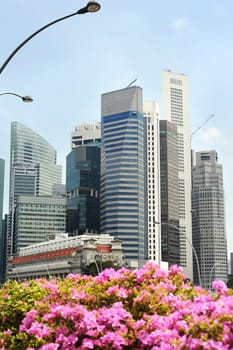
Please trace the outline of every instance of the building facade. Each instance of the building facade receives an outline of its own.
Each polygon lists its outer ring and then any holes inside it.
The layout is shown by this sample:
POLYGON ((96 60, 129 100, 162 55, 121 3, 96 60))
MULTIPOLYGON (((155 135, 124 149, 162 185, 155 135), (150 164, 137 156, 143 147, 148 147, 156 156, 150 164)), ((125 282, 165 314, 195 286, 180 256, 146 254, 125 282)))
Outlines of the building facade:
POLYGON ((101 141, 101 127, 100 123, 87 124, 85 123, 75 127, 75 130, 71 132, 71 149, 81 145, 85 145, 91 143, 100 143, 101 141))
POLYGON ((15 253, 18 254, 21 248, 37 243, 48 240, 48 236, 59 232, 63 233, 66 229, 66 197, 46 196, 18 196, 16 201, 14 227, 15 232, 14 249, 15 253))
POLYGON ((143 110, 145 125, 145 153, 144 157, 145 163, 145 186, 146 206, 145 215, 147 216, 145 232, 145 243, 147 246, 147 252, 146 259, 152 260, 159 264, 161 263, 161 225, 159 224, 161 215, 160 194, 160 157, 159 134, 159 106, 157 102, 153 101, 143 101, 143 110))
POLYGON ((53 185, 57 183, 61 183, 61 179, 62 171, 61 166, 56 165, 56 151, 46 140, 29 128, 18 122, 13 122, 11 125, 11 137, 10 160, 10 177, 9 200, 9 215, 7 241, 7 254, 8 256, 13 254, 15 245, 14 240, 14 225, 15 207, 18 195, 51 195, 52 191, 53 185))
POLYGON ((4 269, 5 249, 5 240, 3 226, 3 211, 4 191, 4 185, 5 165, 5 161, 2 159, 0 159, 0 285, 2 281, 3 283, 4 277, 4 269))
POLYGON ((147 225, 145 215, 145 209, 146 201, 144 188, 145 184, 145 131, 143 111, 142 88, 135 86, 107 93, 102 95, 101 119, 102 125, 101 139, 102 143, 101 168, 101 232, 109 234, 122 241, 124 254, 129 263, 133 266, 137 267, 144 263, 148 248, 145 242, 145 228, 147 225))
POLYGON ((99 202, 100 184, 100 143, 89 143, 87 144, 78 145, 74 148, 73 148, 67 157, 66 162, 66 181, 67 203, 67 227, 66 231, 74 235, 79 235, 85 233, 99 233, 100 227, 100 206, 99 202))
POLYGON ((193 245, 197 254, 199 266, 199 272, 197 263, 194 259, 194 282, 202 285, 205 289, 210 289, 213 280, 218 279, 227 282, 227 245, 225 231, 224 195, 223 180, 223 174, 222 165, 218 163, 218 158, 216 150, 208 151, 196 152, 196 162, 193 167, 192 172, 193 185, 192 194, 193 228, 193 245), (198 273, 200 272, 200 277, 198 273))
POLYGON ((104 268, 112 266, 118 268, 124 265, 121 241, 113 240, 110 235, 83 235, 76 237, 70 237, 66 234, 59 234, 50 240, 36 244, 20 249, 19 256, 11 257, 10 264, 7 274, 7 278, 19 280, 43 277, 49 278, 52 277, 64 277, 70 273, 78 273, 93 274, 100 273, 104 268))
POLYGON ((166 120, 160 120, 160 178, 161 200, 161 242, 162 260, 168 262, 169 266, 175 264, 180 265, 180 248, 179 225, 179 207, 177 204, 179 200, 178 171, 178 154, 177 131, 176 125, 166 120))
POLYGON ((178 74, 173 72, 164 70, 162 75, 163 89, 162 87, 163 105, 163 119, 167 120, 173 123, 177 126, 178 150, 178 173, 179 195, 179 199, 178 203, 179 207, 180 255, 180 264, 184 267, 184 271, 189 278, 193 279, 192 238, 192 229, 191 206, 191 158, 190 135, 189 96, 189 88, 188 77, 182 74, 178 74))

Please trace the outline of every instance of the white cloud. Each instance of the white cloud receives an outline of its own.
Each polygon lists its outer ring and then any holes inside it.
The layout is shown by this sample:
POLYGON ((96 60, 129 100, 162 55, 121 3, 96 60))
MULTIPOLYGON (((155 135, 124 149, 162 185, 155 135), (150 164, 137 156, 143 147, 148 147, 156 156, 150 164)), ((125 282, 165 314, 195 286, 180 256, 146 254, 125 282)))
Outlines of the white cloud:
POLYGON ((221 145, 225 147, 231 147, 232 145, 232 136, 229 134, 225 132, 223 134, 222 130, 218 129, 218 128, 214 126, 210 128, 203 129, 200 131, 200 135, 198 132, 197 138, 201 137, 200 138, 201 140, 206 146, 213 147, 217 148, 221 146, 221 145))
POLYGON ((223 136, 221 132, 218 128, 213 126, 213 127, 210 128, 204 131, 202 131, 202 138, 207 140, 210 141, 215 141, 219 140, 223 138, 223 136))
POLYGON ((181 17, 179 18, 178 18, 174 20, 170 23, 170 26, 173 30, 178 31, 182 30, 182 29, 186 28, 189 23, 189 19, 186 17, 181 17))

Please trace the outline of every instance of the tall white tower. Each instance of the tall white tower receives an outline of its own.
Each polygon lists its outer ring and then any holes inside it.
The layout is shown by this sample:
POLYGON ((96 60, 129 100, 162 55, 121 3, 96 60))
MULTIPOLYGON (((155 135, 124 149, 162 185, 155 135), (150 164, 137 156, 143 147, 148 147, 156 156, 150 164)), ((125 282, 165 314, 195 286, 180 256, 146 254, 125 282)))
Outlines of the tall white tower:
POLYGON ((162 75, 162 88, 163 110, 163 118, 176 124, 177 128, 178 144, 178 171, 179 193, 179 210, 180 244, 180 250, 181 264, 184 268, 184 272, 192 279, 193 275, 192 248, 192 229, 191 206, 191 157, 190 134, 189 98, 189 87, 188 76, 172 72, 169 70, 163 70, 162 75))
POLYGON ((147 196, 146 200, 147 204, 147 208, 146 212, 147 218, 147 254, 146 258, 154 261, 159 264, 161 263, 161 227, 158 223, 161 221, 160 202, 160 167, 159 124, 159 106, 157 102, 153 101, 143 101, 143 112, 145 120, 146 144, 146 163, 147 173, 145 185, 147 189, 146 192, 147 196))

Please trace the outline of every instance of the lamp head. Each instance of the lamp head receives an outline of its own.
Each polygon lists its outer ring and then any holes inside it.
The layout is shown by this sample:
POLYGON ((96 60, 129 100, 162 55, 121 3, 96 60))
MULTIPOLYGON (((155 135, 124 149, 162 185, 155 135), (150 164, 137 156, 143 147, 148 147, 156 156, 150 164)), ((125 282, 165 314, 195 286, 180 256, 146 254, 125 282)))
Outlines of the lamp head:
POLYGON ((80 10, 77 11, 77 14, 82 14, 90 12, 96 12, 100 10, 101 6, 98 2, 94 1, 89 1, 85 7, 80 9, 80 10))
POLYGON ((100 4, 95 1, 90 1, 89 3, 88 1, 87 8, 88 12, 98 12, 100 10, 101 6, 100 4))
POLYGON ((22 96, 22 101, 25 102, 33 102, 33 101, 32 97, 28 96, 22 96))

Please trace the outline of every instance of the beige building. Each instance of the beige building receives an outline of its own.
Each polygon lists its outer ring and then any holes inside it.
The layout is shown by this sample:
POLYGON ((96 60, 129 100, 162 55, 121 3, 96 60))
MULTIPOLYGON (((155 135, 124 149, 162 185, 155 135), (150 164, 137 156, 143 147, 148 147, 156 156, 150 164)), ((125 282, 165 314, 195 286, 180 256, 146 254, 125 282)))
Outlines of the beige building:
POLYGON ((179 207, 180 253, 180 262, 189 278, 192 279, 193 275, 192 246, 192 229, 191 206, 191 157, 190 134, 189 96, 189 80, 187 75, 175 73, 165 69, 162 74, 162 83, 163 87, 162 92, 163 96, 163 119, 167 120, 173 123, 177 126, 178 154, 178 175, 179 197, 178 205, 179 207))

